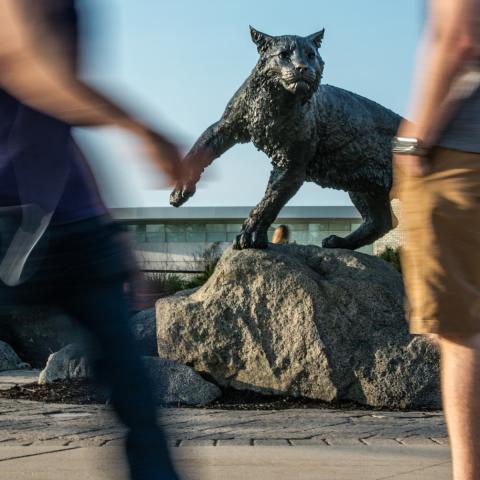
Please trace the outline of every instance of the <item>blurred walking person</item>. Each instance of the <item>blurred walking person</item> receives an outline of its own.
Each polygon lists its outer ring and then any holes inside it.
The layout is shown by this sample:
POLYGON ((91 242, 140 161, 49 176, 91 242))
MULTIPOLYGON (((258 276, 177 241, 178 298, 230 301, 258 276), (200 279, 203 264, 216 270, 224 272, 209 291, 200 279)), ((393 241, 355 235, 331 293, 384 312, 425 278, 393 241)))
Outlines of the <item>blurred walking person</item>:
POLYGON ((476 0, 429 0, 429 13, 417 66, 417 76, 413 94, 411 122, 404 121, 394 142, 396 186, 401 197, 406 242, 401 256, 409 304, 410 329, 413 334, 435 335, 441 352, 441 381, 443 402, 452 450, 454 480, 480 480, 480 261, 478 255, 480 248, 480 3, 476 0))
POLYGON ((79 79, 76 72, 78 36, 77 16, 74 0, 0 0, 0 308, 6 309, 53 304, 62 307, 89 331, 101 353, 96 363, 98 377, 107 381, 111 388, 111 401, 118 415, 128 428, 126 447, 132 480, 171 480, 178 478, 171 464, 163 436, 157 424, 155 402, 138 352, 128 325, 128 308, 122 286, 134 269, 133 258, 125 244, 122 232, 111 220, 100 198, 92 175, 71 134, 71 126, 115 126, 123 128, 138 138, 152 161, 166 176, 171 185, 182 180, 180 157, 175 147, 164 137, 138 120, 79 79))

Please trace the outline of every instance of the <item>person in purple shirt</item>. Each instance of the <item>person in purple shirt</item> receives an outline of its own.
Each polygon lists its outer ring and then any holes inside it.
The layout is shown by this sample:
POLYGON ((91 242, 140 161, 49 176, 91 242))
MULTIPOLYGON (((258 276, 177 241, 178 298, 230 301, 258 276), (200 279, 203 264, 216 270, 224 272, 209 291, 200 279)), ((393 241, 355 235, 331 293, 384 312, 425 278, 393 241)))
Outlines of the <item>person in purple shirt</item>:
POLYGON ((58 305, 88 329, 98 348, 97 377, 110 384, 112 405, 128 429, 126 449, 132 480, 177 479, 157 419, 154 399, 139 353, 128 326, 129 308, 123 294, 123 285, 129 278, 135 267, 121 229, 112 222, 98 192, 93 176, 72 136, 71 126, 116 126, 128 131, 139 139, 151 161, 166 175, 169 184, 174 184, 183 179, 182 166, 176 147, 162 135, 133 116, 79 79, 76 72, 78 34, 75 0, 0 0, 0 311, 29 306, 58 305))

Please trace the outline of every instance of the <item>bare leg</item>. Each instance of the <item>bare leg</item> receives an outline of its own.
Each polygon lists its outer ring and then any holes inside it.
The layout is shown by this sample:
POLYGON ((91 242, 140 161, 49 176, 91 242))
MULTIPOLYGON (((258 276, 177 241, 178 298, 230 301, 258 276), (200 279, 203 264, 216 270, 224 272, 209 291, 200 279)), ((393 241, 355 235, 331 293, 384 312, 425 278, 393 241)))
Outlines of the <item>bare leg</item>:
POLYGON ((442 365, 441 374, 443 402, 451 444, 453 464, 453 480, 480 480, 480 334, 472 336, 443 336, 439 337, 442 365))

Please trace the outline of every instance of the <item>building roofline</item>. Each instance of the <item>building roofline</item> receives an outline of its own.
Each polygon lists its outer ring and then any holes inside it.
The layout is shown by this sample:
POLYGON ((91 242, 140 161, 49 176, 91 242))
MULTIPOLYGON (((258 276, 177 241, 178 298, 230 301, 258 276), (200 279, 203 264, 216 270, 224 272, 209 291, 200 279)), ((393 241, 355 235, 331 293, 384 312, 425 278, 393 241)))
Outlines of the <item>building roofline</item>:
MULTIPOLYGON (((249 214, 253 207, 244 206, 234 207, 223 207, 182 207, 180 208, 168 207, 111 208, 114 219, 121 221, 156 220, 172 221, 187 220, 244 220, 249 214)), ((285 221, 292 220, 347 219, 356 220, 361 219, 359 212, 352 206, 287 206, 282 209, 277 219, 285 221)))

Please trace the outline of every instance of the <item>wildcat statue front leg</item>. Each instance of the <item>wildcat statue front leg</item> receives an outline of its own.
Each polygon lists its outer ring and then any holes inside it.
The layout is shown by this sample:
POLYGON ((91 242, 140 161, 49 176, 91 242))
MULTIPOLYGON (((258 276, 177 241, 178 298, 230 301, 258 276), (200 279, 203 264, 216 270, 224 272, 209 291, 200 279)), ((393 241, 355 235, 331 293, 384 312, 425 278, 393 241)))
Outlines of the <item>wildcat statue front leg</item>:
POLYGON ((305 164, 297 164, 285 169, 276 167, 272 170, 265 194, 263 198, 257 206, 251 211, 249 216, 245 221, 239 234, 234 242, 233 248, 239 250, 249 248, 266 248, 268 245, 268 230, 271 224, 274 222, 283 206, 295 195, 305 180, 305 164))
POLYGON ((215 123, 208 128, 200 137, 187 155, 184 160, 185 167, 188 173, 187 180, 183 183, 176 186, 170 196, 170 203, 172 206, 179 207, 195 194, 196 189, 196 185, 205 169, 216 159, 238 142, 237 138, 229 125, 223 117, 220 121, 215 123))

